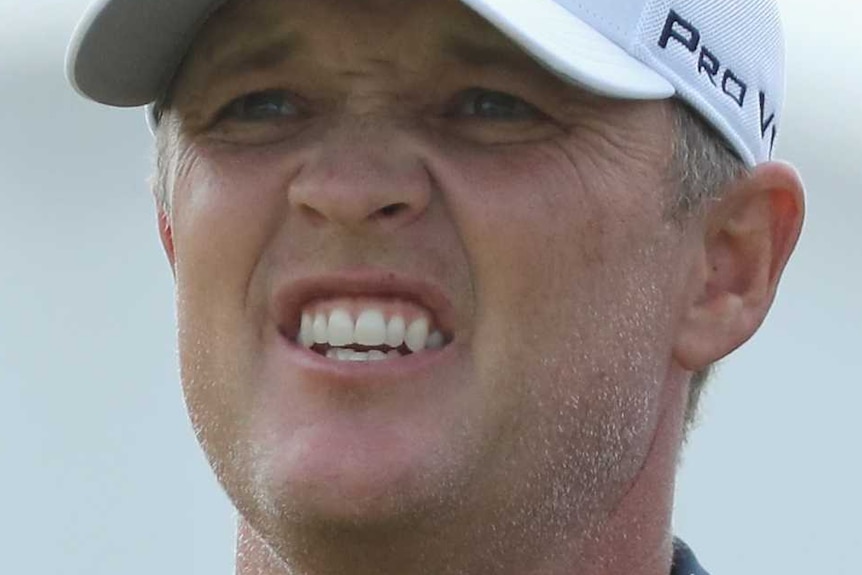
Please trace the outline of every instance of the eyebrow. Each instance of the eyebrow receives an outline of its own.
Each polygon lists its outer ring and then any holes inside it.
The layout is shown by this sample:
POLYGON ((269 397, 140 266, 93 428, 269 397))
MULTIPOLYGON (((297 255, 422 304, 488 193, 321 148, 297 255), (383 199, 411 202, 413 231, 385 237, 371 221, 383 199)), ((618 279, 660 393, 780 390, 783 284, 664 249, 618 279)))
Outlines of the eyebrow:
POLYGON ((305 44, 304 40, 297 34, 281 35, 276 39, 266 42, 259 42, 257 46, 250 50, 246 49, 239 49, 212 56, 212 70, 218 74, 230 77, 244 72, 271 69, 285 62, 302 49, 305 44))

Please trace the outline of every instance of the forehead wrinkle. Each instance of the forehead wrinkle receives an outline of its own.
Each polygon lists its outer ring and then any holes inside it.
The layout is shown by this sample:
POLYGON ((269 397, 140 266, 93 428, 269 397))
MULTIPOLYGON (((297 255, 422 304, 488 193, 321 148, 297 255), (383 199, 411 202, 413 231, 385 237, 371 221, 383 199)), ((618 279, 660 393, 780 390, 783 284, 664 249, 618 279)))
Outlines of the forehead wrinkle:
POLYGON ((289 33, 282 33, 270 40, 258 41, 250 48, 248 44, 242 44, 220 53, 210 54, 207 59, 209 67, 213 74, 231 76, 245 72, 275 68, 294 57, 306 47, 306 40, 293 31, 289 33))
MULTIPOLYGON (((326 29, 333 33, 320 48, 325 48, 333 62, 347 62, 364 51, 363 65, 377 73, 397 67, 398 54, 412 53, 427 65, 432 61, 454 61, 469 68, 499 67, 515 72, 523 72, 536 65, 530 56, 481 17, 454 0, 409 0, 330 0, 298 1, 296 7, 306 9, 287 18, 282 0, 236 0, 224 4, 210 20, 196 50, 209 75, 233 76, 239 73, 275 68, 303 52, 307 54, 318 41, 316 29, 302 30, 302 23, 313 14, 326 14, 326 29), (362 10, 336 10, 335 6, 361 6, 362 10), (382 24, 390 31, 380 36, 382 24), (375 23, 366 29, 365 20, 375 23), (426 20, 429 9, 434 18, 426 20)), ((420 62, 401 62, 401 66, 416 67, 420 62)))

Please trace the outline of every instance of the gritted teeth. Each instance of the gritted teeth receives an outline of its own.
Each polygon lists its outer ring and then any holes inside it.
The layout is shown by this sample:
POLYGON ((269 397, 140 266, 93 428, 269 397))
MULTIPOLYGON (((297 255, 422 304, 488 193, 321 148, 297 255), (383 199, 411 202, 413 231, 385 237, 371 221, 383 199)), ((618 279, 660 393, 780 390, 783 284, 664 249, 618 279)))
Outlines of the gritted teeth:
POLYGON ((445 345, 446 339, 442 332, 434 325, 431 312, 407 301, 364 298, 332 300, 310 304, 303 309, 297 341, 302 346, 315 351, 331 359, 346 361, 375 361, 394 358, 428 349, 439 349, 445 345))

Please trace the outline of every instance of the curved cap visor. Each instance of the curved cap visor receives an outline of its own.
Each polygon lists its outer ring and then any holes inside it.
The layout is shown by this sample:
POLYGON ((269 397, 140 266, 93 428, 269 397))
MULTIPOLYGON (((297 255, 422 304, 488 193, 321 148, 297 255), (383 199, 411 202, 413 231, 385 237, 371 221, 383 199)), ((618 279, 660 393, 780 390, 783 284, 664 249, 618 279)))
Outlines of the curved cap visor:
POLYGON ((70 83, 83 96, 104 104, 126 107, 141 106, 154 102, 166 88, 198 30, 208 17, 225 0, 99 0, 90 7, 75 30, 67 52, 66 73, 70 83))
POLYGON ((597 94, 615 98, 632 99, 667 99, 677 92, 669 81, 553 0, 462 0, 554 73, 597 94))

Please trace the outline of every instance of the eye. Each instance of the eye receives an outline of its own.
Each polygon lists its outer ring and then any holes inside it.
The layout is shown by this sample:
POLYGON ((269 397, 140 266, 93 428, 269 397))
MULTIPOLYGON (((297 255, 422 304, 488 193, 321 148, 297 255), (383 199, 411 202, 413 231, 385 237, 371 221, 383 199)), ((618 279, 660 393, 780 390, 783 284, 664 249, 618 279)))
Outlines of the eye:
POLYGON ((221 110, 218 115, 218 120, 231 120, 241 122, 259 122, 299 116, 301 111, 293 102, 293 96, 288 92, 281 90, 268 90, 245 95, 234 100, 221 110))
POLYGON ((541 112, 532 105, 517 97, 507 93, 476 88, 472 88, 459 94, 450 113, 454 116, 503 121, 513 121, 531 119, 541 116, 541 112))

